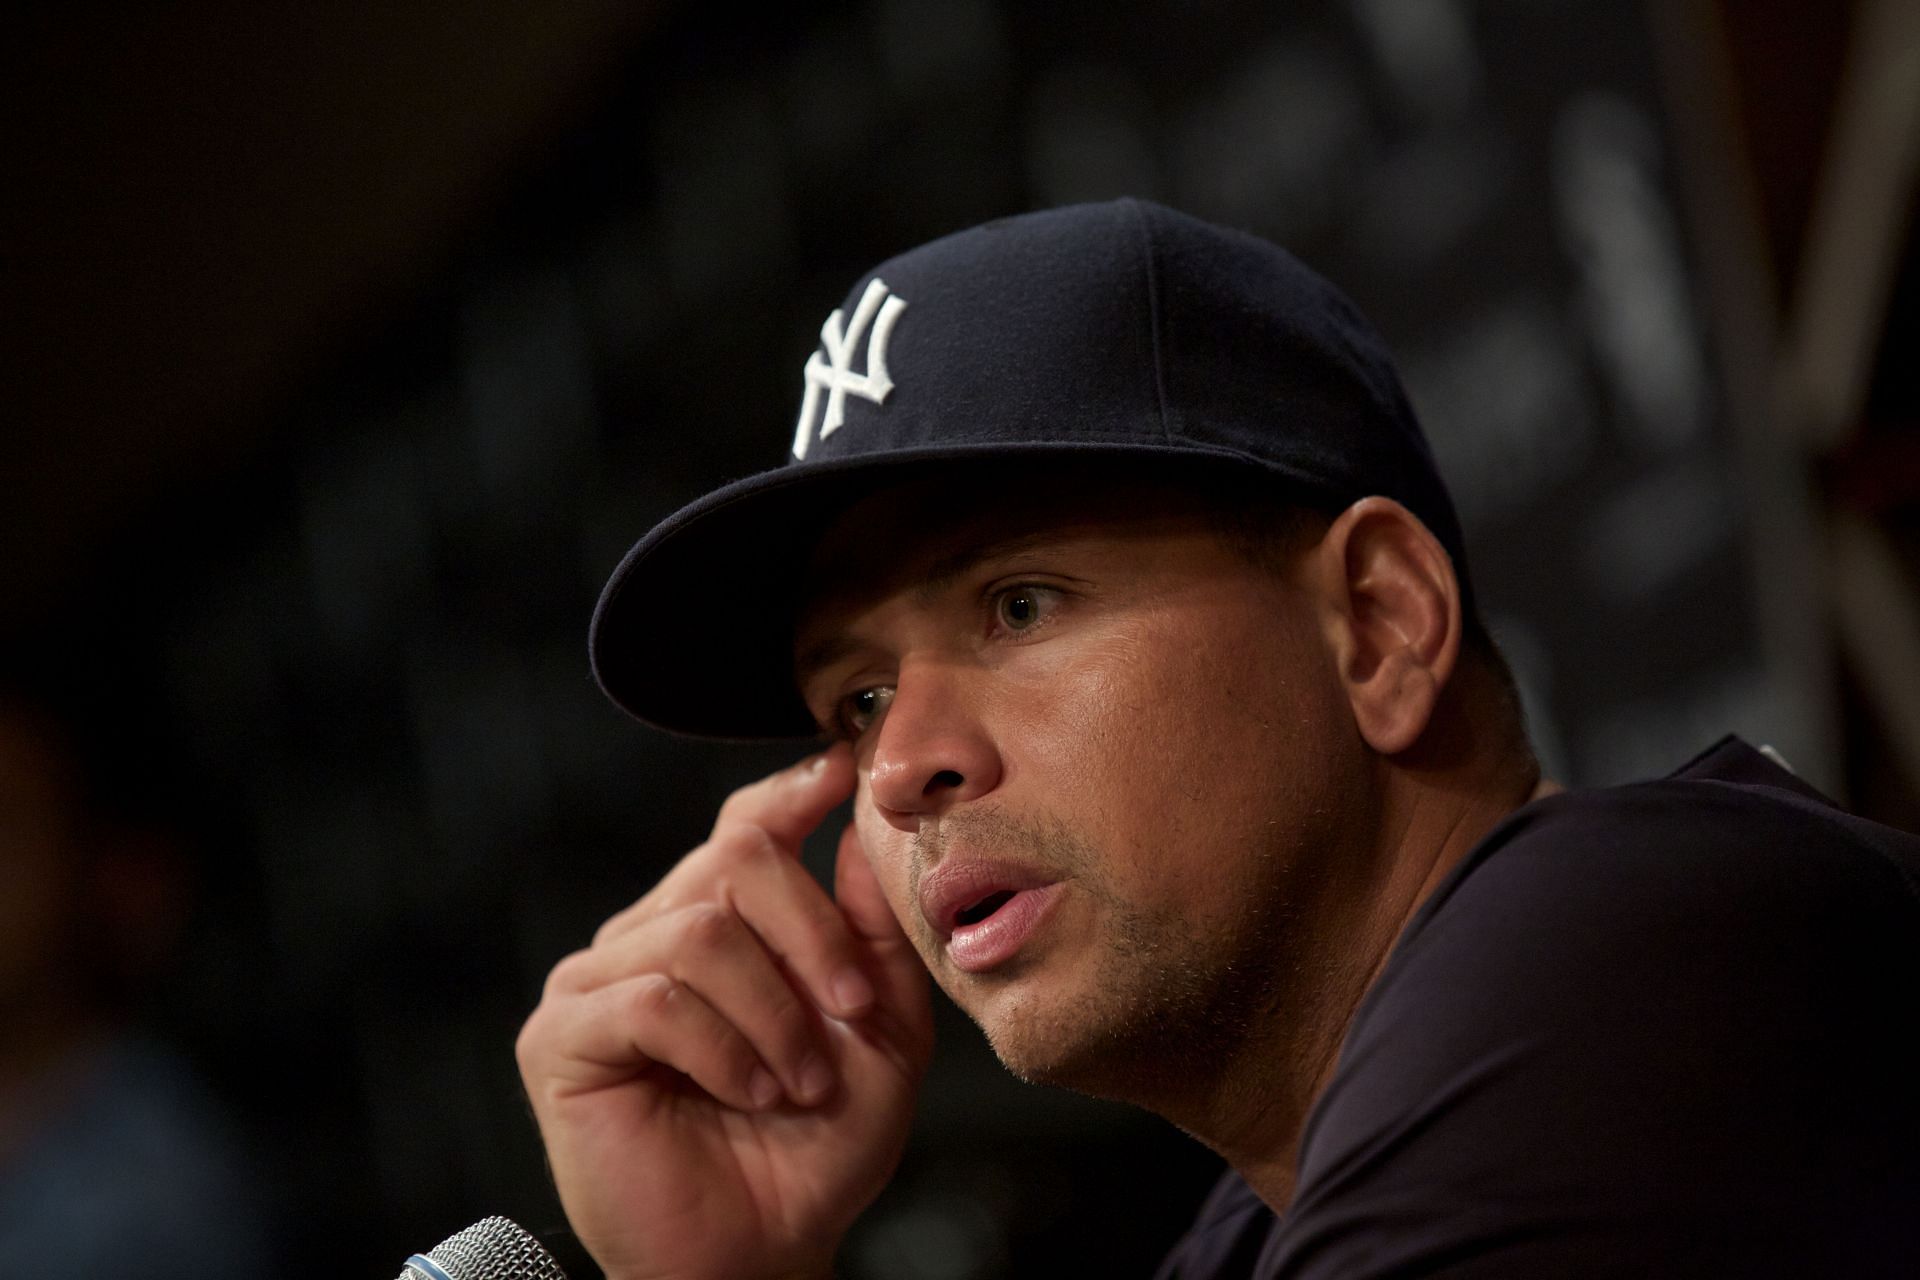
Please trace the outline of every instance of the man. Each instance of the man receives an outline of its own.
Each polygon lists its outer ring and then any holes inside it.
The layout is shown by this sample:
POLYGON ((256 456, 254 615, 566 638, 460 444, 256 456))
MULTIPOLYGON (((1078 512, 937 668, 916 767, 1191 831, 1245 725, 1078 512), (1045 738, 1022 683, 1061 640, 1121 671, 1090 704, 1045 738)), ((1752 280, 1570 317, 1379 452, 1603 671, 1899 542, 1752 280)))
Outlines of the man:
POLYGON ((790 466, 728 487, 672 517, 634 548, 603 596, 592 633, 597 675, 617 703, 668 730, 732 737, 827 734, 833 746, 729 798, 708 841, 556 969, 517 1049, 566 1212, 610 1277, 826 1275, 838 1240, 892 1171, 930 1048, 928 972, 981 1026, 1014 1072, 1157 1110, 1221 1154, 1233 1169, 1164 1269, 1173 1276, 1908 1274, 1920 1252, 1920 1058, 1913 1028, 1920 852, 1913 839, 1853 819, 1731 739, 1670 780, 1606 792, 1564 793, 1539 778, 1504 665, 1478 623, 1452 508, 1378 339, 1345 300, 1277 248, 1144 203, 1120 201, 989 223, 883 263, 828 321, 806 376, 790 466), (851 793, 831 897, 796 862, 798 843, 851 793))

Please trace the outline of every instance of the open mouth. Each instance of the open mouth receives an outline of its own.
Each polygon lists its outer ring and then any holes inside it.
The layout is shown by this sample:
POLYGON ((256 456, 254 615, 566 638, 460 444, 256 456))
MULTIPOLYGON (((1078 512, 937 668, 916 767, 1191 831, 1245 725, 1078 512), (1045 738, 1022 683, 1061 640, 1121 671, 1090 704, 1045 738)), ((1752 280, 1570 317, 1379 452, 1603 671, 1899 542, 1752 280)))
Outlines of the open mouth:
POLYGON ((1028 902, 1037 893, 1054 885, 1044 872, 1016 864, 964 858, 943 861, 926 875, 918 886, 922 915, 928 925, 944 942, 958 933, 978 934, 983 930, 1004 928, 1009 920, 1035 904, 1028 902))
POLYGON ((1021 883, 1031 877, 996 875, 999 884, 976 884, 963 894, 955 893, 962 905, 953 908, 944 934, 946 959, 960 972, 983 975, 1006 964, 1028 947, 1029 940, 1041 929, 1064 890, 1062 882, 1021 883))
POLYGON ((978 923, 992 915, 1015 896, 1014 890, 1001 890, 986 896, 975 903, 959 910, 955 916, 955 927, 962 927, 978 923))

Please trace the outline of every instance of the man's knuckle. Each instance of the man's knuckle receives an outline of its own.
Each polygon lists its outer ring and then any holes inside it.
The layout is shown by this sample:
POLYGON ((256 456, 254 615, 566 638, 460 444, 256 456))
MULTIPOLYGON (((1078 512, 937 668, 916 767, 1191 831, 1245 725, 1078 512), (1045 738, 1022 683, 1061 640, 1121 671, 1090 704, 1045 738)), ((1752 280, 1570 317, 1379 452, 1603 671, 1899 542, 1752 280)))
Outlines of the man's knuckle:
POLYGON ((722 823, 741 819, 758 809, 767 784, 763 781, 748 784, 733 791, 723 801, 718 811, 718 819, 722 823))
POLYGON ((643 1020, 654 1020, 670 1014, 678 1001, 679 984, 668 975, 654 973, 642 975, 633 982, 628 998, 629 1008, 636 1017, 643 1020))
POLYGON ((515 1061, 524 1077, 532 1077, 541 1046, 541 1035, 538 1029, 539 1019, 537 1010, 522 1026, 514 1042, 515 1061))
POLYGON ((722 876, 730 873, 742 864, 746 842, 742 834, 745 828, 733 828, 723 833, 716 834, 703 848, 702 852, 708 876, 722 876))
POLYGON ((748 866, 761 865, 783 853, 781 846, 770 831, 758 823, 747 822, 733 825, 719 841, 733 865, 748 866))
POLYGON ((584 973, 591 963, 591 950, 581 950, 570 954, 554 965, 548 976, 543 989, 543 998, 550 999, 576 991, 583 985, 584 973))
POLYGON ((708 953, 725 949, 737 939, 741 927, 735 914, 715 901, 690 905, 681 914, 682 947, 708 953))
POLYGON ((603 945, 611 938, 631 925, 639 908, 639 904, 635 904, 611 916, 597 928, 590 942, 590 947, 603 945))

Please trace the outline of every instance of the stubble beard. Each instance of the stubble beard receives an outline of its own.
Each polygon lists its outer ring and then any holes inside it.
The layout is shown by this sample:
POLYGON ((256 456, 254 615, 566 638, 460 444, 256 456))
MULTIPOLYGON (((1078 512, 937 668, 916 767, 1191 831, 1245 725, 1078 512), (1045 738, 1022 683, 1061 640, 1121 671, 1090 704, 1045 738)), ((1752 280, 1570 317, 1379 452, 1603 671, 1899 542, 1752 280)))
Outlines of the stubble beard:
MULTIPOLYGON (((952 982, 948 990, 981 1026, 1001 1063, 1020 1079, 1141 1105, 1165 1114, 1187 1110, 1184 1099, 1205 1092, 1267 1034, 1284 1000, 1282 967, 1290 914, 1285 893, 1248 892, 1238 917, 1206 935, 1174 910, 1152 911, 1124 901, 1101 874, 1101 856, 1063 821, 1026 821, 998 811, 982 811, 950 824, 937 840, 916 843, 914 867, 925 867, 937 857, 930 847, 952 837, 1056 874, 1093 905, 1102 935, 1102 954, 1076 990, 1062 994, 1012 990, 1002 993, 991 1018, 983 1021, 971 1004, 968 981, 934 970, 952 982)), ((988 976, 985 984, 1019 983, 1018 960, 1009 974, 988 976)), ((939 942, 928 933, 922 940, 931 959, 939 942)))
POLYGON ((1190 922, 1174 914, 1132 910, 1109 898, 1102 901, 1105 953, 1079 989, 1064 998, 1026 1000, 1004 1011, 987 1033, 998 1057, 1019 1079, 1140 1105, 1169 1117, 1207 1106, 1218 1085, 1267 1033, 1281 1003, 1276 971, 1285 923, 1272 914, 1244 918, 1216 936, 1200 937, 1190 922))

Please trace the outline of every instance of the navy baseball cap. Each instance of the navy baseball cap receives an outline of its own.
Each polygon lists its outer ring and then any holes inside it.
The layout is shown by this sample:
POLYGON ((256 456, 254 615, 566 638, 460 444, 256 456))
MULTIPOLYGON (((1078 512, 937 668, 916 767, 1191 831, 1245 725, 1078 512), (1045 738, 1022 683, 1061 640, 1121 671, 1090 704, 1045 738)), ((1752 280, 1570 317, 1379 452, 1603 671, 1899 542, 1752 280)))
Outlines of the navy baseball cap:
POLYGON ((1375 493, 1396 499, 1422 520, 1449 553, 1466 592, 1465 556, 1456 514, 1381 339, 1347 298, 1276 245, 1143 201, 1126 199, 1010 217, 942 238, 887 261, 861 280, 828 320, 803 374, 803 398, 786 465, 727 485, 666 518, 630 550, 603 590, 589 632, 593 671, 609 698, 636 717, 672 732, 737 740, 810 736, 819 732, 793 683, 792 627, 804 568, 817 539, 840 513, 875 489, 970 464, 1012 467, 1134 460, 1156 468, 1221 468, 1334 509, 1375 493))

